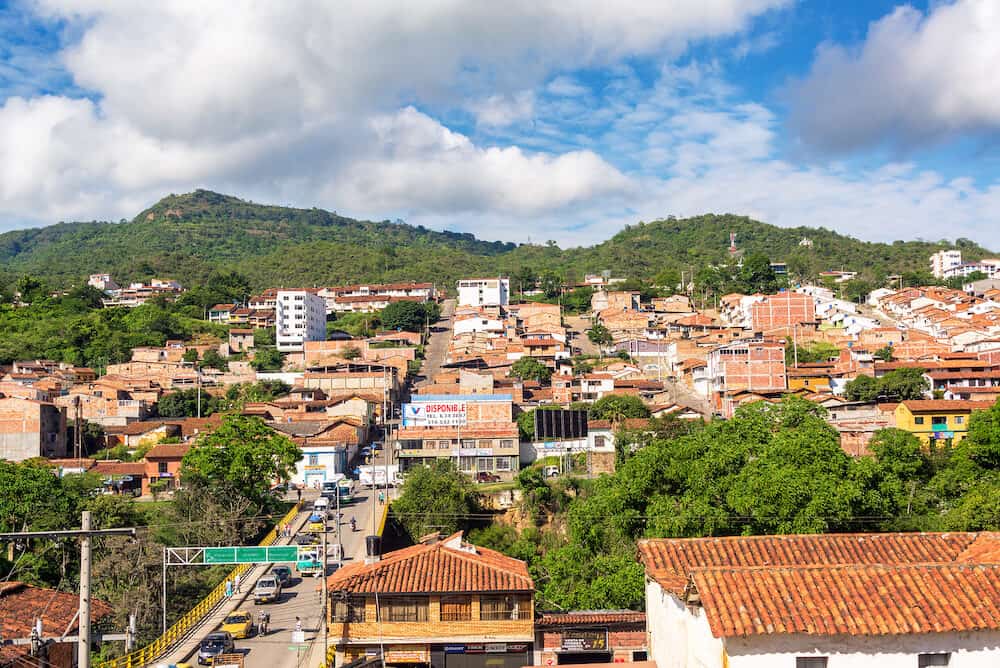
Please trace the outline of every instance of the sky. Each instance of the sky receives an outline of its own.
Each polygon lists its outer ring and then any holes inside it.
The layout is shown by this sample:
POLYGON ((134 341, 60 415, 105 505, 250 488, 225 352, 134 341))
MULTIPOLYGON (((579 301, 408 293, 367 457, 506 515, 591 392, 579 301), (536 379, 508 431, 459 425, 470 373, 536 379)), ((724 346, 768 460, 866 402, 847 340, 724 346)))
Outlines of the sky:
POLYGON ((0 0, 0 231, 67 221, 129 219, 165 195, 205 188, 260 202, 327 209, 367 220, 393 219, 513 242, 556 240, 562 247, 595 244, 636 221, 732 212, 782 226, 821 226, 868 240, 967 238, 1000 248, 1000 0, 934 0, 904 4, 882 0, 512 0, 497 3, 444 0, 409 2, 309 0, 256 1, 0 0))

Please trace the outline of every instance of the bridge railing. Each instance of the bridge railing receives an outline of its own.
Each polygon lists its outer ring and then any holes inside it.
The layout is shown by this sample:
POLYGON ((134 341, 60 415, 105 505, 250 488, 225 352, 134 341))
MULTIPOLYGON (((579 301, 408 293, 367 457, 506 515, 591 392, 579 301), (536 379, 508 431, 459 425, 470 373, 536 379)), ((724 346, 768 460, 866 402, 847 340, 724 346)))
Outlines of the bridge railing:
MULTIPOLYGON (((144 647, 122 656, 102 662, 94 663, 94 668, 142 668, 151 663, 171 649, 194 628, 226 598, 226 581, 241 577, 253 566, 249 564, 240 564, 234 568, 222 582, 171 626, 159 637, 144 647)), ((278 527, 289 524, 301 510, 301 502, 297 502, 289 511, 264 537, 257 545, 262 546, 272 545, 278 537, 278 527)))

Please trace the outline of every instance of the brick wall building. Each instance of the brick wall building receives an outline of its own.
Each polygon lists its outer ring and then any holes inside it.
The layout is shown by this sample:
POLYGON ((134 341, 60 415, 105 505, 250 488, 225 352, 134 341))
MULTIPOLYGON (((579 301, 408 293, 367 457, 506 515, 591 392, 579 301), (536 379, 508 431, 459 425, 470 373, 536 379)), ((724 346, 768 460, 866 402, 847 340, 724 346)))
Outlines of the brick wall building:
POLYGON ((2 397, 0 401, 0 459, 19 461, 36 457, 50 457, 57 458, 66 456, 66 411, 52 403, 15 397, 2 397))
POLYGON ((753 303, 751 307, 751 329, 758 332, 767 332, 774 329, 790 326, 794 324, 810 323, 815 321, 815 307, 813 298, 808 295, 789 292, 784 292, 776 295, 771 295, 758 302, 753 303))
POLYGON ((565 613, 544 613, 536 621, 536 665, 546 666, 603 663, 629 663, 647 660, 646 613, 629 610, 598 610, 594 611, 573 611, 565 613))

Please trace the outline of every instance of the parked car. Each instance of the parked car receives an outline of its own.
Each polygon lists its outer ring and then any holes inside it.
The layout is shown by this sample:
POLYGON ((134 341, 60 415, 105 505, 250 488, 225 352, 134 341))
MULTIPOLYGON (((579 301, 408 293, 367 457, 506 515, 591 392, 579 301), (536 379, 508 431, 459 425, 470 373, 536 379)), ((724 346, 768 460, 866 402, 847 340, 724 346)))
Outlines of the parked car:
POLYGON ((304 532, 296 535, 294 541, 296 545, 305 546, 314 545, 319 543, 320 539, 318 535, 312 533, 304 532))
POLYGON ((244 639, 250 637, 253 633, 253 618, 252 613, 245 611, 236 611, 227 616, 224 620, 221 626, 221 630, 230 634, 232 638, 244 639))
POLYGON ((481 483, 491 483, 500 481, 500 477, 498 475, 488 472, 482 471, 477 473, 476 478, 476 482, 481 483))
POLYGON ((222 654, 231 653, 235 652, 235 644, 231 634, 224 631, 219 631, 208 634, 200 643, 197 656, 197 661, 199 665, 210 665, 216 657, 222 654))
POLYGON ((559 467, 554 465, 544 467, 544 477, 554 477, 558 476, 560 472, 559 467))
POLYGON ((282 588, 290 585, 292 580, 292 572, 290 567, 286 566, 276 566, 272 568, 271 573, 278 581, 282 588))
POLYGON ((253 592, 254 604, 271 603, 277 602, 280 598, 282 589, 281 584, 276 576, 270 575, 259 578, 256 584, 253 592))

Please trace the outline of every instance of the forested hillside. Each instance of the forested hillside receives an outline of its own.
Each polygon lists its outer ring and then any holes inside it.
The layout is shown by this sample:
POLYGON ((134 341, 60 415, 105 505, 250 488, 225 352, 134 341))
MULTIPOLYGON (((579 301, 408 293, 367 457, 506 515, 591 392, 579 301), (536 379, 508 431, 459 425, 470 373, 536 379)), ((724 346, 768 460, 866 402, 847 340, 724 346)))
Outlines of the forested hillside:
POLYGON ((562 249, 554 244, 521 244, 482 241, 469 234, 434 231, 397 222, 358 221, 318 209, 298 209, 258 204, 203 190, 188 194, 168 196, 130 221, 67 223, 0 234, 1 280, 9 286, 18 277, 29 273, 54 288, 79 284, 92 272, 111 272, 120 282, 156 276, 174 278, 188 285, 203 283, 215 271, 236 271, 247 277, 255 289, 273 285, 315 285, 360 281, 431 280, 445 286, 464 275, 505 273, 540 276, 548 272, 561 280, 580 281, 584 274, 608 269, 618 276, 649 279, 666 269, 678 272, 727 261, 730 231, 736 233, 738 247, 746 253, 765 253, 772 261, 786 261, 795 277, 809 277, 829 268, 859 270, 869 279, 879 280, 887 273, 925 270, 929 253, 944 247, 959 247, 970 260, 990 253, 971 241, 899 241, 889 244, 864 242, 823 229, 777 227, 735 215, 706 215, 685 219, 666 219, 629 226, 596 246, 562 249), (799 244, 807 238, 812 246, 799 244))

